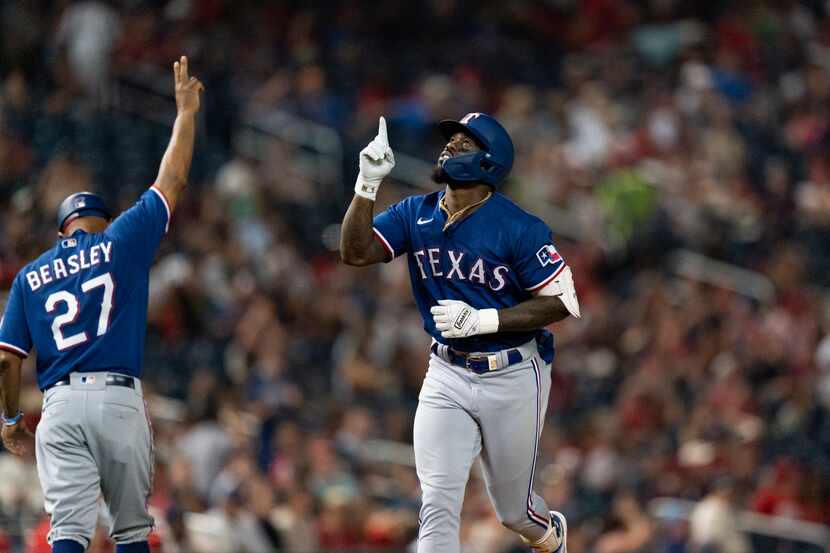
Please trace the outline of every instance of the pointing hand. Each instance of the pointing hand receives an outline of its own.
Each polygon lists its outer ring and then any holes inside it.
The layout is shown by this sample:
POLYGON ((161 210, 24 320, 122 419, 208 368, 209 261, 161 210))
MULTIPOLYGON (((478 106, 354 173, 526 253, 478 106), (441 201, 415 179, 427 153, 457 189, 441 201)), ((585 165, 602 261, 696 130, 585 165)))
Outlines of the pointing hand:
POLYGON ((359 158, 359 172, 355 187, 355 193, 372 201, 376 199, 377 191, 382 181, 391 171, 395 165, 394 154, 389 144, 385 119, 382 115, 379 119, 377 136, 361 151, 359 158))

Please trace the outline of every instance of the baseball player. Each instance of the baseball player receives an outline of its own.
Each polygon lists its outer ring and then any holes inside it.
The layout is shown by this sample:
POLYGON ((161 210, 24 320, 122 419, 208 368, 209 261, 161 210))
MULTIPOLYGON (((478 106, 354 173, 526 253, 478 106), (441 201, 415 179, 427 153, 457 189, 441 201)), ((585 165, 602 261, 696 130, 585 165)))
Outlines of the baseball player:
POLYGON ((84 191, 65 198, 58 211, 59 238, 53 247, 22 268, 13 281, 0 330, 0 368, 3 397, 2 440, 7 450, 20 455, 34 446, 47 514, 51 515, 50 545, 55 553, 81 553, 88 547, 96 526, 99 495, 105 500, 112 518, 110 533, 119 553, 149 553, 147 539, 154 522, 146 507, 152 480, 152 439, 140 382, 146 328, 149 270, 186 182, 193 153, 196 114, 200 104, 201 81, 189 75, 186 56, 173 64, 177 113, 170 142, 162 160, 156 181, 135 205, 114 219, 101 197, 84 191), (42 416, 34 437, 25 429, 19 407, 21 361, 34 346, 37 352, 37 382, 44 394, 42 416))
POLYGON ((433 181, 446 185, 444 190, 407 198, 373 218, 374 203, 380 182, 394 168, 395 158, 389 145, 384 117, 380 118, 378 134, 361 153, 354 197, 342 222, 341 255, 345 263, 362 267, 407 254, 412 289, 426 329, 433 339, 428 369, 419 397, 414 426, 415 465, 422 490, 417 553, 457 553, 459 549, 459 519, 467 480, 473 460, 480 454, 487 490, 501 523, 519 534, 534 552, 566 553, 567 526, 563 514, 549 510, 543 499, 532 490, 539 441, 551 384, 550 367, 554 354, 553 337, 544 327, 569 315, 581 316, 571 271, 553 244, 551 231, 545 223, 514 204, 497 190, 512 168, 514 151, 510 136, 495 119, 483 113, 470 113, 459 121, 442 120, 439 127, 448 142, 434 166, 433 181))

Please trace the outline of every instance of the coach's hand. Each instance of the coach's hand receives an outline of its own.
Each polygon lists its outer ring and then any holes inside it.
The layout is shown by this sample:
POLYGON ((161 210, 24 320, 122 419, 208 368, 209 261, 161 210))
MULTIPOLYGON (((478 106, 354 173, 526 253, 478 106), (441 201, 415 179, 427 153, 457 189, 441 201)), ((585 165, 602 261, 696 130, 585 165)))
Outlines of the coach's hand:
POLYGON ((200 105, 200 94, 204 89, 203 84, 195 77, 189 75, 188 68, 188 60, 186 56, 182 56, 179 61, 174 63, 175 94, 177 109, 179 115, 193 115, 198 112, 200 105))
POLYGON ((439 300, 437 305, 432 307, 430 311, 433 317, 436 327, 444 338, 462 338, 480 334, 488 334, 497 332, 499 324, 498 313, 497 309, 486 309, 478 310, 459 300, 439 300))
POLYGON ((359 158, 359 172, 355 187, 355 194, 366 198, 375 201, 378 189, 382 181, 391 171, 395 165, 394 155, 388 141, 385 117, 379 117, 378 135, 361 151, 359 158))
POLYGON ((10 452, 19 456, 30 455, 34 453, 35 439, 33 434, 27 429, 22 418, 19 422, 13 425, 3 425, 2 430, 2 439, 4 447, 10 452))

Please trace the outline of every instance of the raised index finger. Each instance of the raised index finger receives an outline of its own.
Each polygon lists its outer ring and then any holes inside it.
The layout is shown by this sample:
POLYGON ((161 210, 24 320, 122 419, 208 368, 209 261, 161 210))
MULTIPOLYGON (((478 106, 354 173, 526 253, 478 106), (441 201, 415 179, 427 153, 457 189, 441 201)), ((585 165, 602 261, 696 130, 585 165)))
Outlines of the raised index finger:
POLYGON ((181 74, 181 79, 183 82, 187 82, 189 78, 188 69, 188 58, 185 56, 181 56, 180 60, 181 74))
POLYGON ((384 117, 382 115, 379 119, 378 136, 383 144, 387 146, 389 145, 387 134, 386 122, 384 117))

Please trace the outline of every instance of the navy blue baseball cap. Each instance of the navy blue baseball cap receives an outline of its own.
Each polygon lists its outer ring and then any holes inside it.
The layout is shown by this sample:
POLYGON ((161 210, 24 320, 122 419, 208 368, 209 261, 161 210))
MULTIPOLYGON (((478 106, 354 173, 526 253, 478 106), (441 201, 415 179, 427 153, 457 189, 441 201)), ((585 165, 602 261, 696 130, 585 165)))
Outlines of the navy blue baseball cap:
POLYGON ((57 219, 59 232, 63 232, 67 224, 76 219, 82 217, 94 216, 110 220, 112 219, 112 213, 107 206, 103 199, 98 195, 88 192, 78 192, 67 197, 61 204, 58 210, 57 219))

